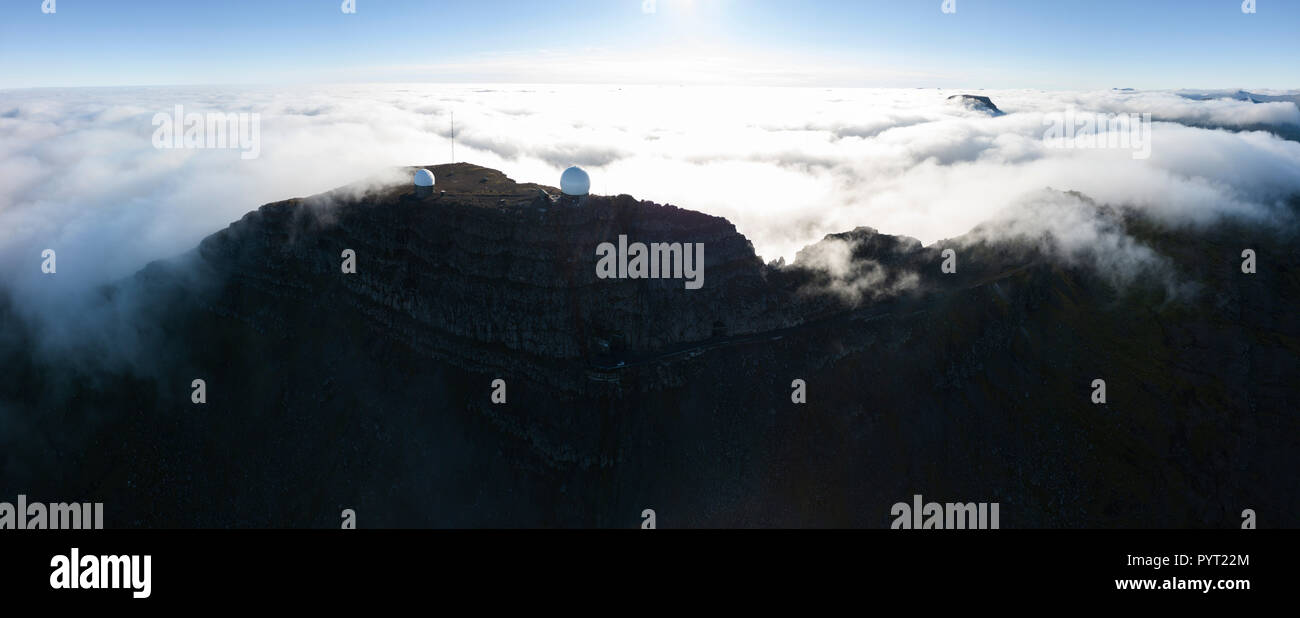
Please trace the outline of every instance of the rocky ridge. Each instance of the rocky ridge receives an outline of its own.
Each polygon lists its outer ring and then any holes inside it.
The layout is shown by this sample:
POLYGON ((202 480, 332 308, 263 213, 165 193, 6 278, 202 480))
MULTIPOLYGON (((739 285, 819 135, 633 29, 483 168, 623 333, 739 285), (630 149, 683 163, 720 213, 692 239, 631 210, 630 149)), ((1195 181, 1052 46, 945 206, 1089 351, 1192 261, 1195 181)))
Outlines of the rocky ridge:
POLYGON ((158 262, 105 293, 105 301, 135 299, 134 325, 149 362, 94 371, 49 363, 33 352, 36 337, 0 301, 0 358, 10 370, 0 382, 0 409, 11 419, 0 439, 0 491, 102 498, 116 526, 332 526, 340 508, 356 508, 372 526, 634 526, 647 506, 675 526, 887 526, 890 505, 920 491, 928 498, 1002 502, 1003 527, 1232 526, 1243 504, 1284 519, 1299 506, 1295 484, 1271 471, 1294 467, 1300 444, 1291 374, 1300 339, 1291 308, 1300 289, 1293 232, 1234 222, 1210 231, 1167 230, 1128 212, 1106 214, 1202 290, 1190 299, 1172 298, 1162 282, 1139 280, 1120 288, 1085 264, 1063 262, 1034 242, 973 236, 930 245, 864 228, 826 237, 790 266, 765 265, 725 219, 623 196, 556 199, 551 187, 516 183, 489 169, 461 164, 433 167, 439 184, 425 195, 408 186, 357 187, 263 206, 176 260, 158 262), (622 234, 643 242, 705 242, 706 285, 692 292, 675 280, 600 280, 594 248, 622 234), (1242 238, 1268 260, 1257 275, 1240 275, 1242 238), (962 267, 952 276, 939 273, 942 248, 958 247, 962 267), (188 384, 199 375, 209 384, 209 403, 192 405, 188 384), (338 268, 345 248, 357 252, 357 274, 344 276, 338 268), (837 271, 806 267, 829 253, 844 259, 837 271), (1091 403, 1090 384, 1106 378, 1109 402, 1091 403), (509 384, 509 403, 491 403, 492 380, 509 384), (809 385, 806 405, 790 401, 795 378, 809 385))

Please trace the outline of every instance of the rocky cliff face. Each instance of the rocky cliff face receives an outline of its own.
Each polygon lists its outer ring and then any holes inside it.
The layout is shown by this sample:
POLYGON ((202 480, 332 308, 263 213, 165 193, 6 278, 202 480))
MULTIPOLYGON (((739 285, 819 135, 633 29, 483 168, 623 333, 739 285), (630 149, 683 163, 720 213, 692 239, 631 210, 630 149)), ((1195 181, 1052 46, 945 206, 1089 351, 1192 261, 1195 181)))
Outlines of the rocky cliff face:
POLYGON ((494 170, 460 164, 433 167, 439 184, 425 196, 407 186, 353 189, 262 206, 179 259, 157 263, 105 293, 104 304, 129 301, 140 355, 129 365, 61 364, 35 353, 37 333, 2 307, 0 353, 8 370, 0 385, 7 426, 0 434, 0 492, 105 502, 109 526, 335 526, 342 508, 356 509, 361 526, 636 526, 643 508, 656 509, 660 526, 889 526, 891 505, 919 493, 938 501, 1001 502, 1002 526, 1236 526, 1245 507, 1295 526, 1299 491, 1287 474, 1300 457, 1293 371, 1297 350, 1295 245, 1289 232, 1242 226, 1175 234, 1132 216, 1115 221, 1162 255, 1199 293, 1174 299, 1163 283, 1140 280, 1119 288, 1092 267, 1063 264, 1037 244, 969 238, 930 247, 860 227, 805 249, 794 266, 766 266, 726 220, 623 196, 557 200, 555 189, 514 183, 494 170), (596 247, 622 235, 635 242, 704 243, 704 287, 688 291, 680 279, 599 279, 596 247), (1242 238, 1269 264, 1253 276, 1239 273, 1242 238), (954 275, 940 273, 944 247, 958 247, 962 265, 954 275), (190 402, 195 377, 207 381, 208 403, 190 402), (1096 378, 1107 380, 1107 404, 1091 403, 1096 378), (507 382, 507 403, 490 401, 495 378, 507 382), (807 383, 807 404, 791 402, 793 380, 807 383), (343 251, 355 251, 356 274, 342 273, 343 251))
MULTIPOLYGON (((352 199, 347 190, 310 199, 269 204, 201 243, 197 259, 228 283, 211 311, 252 324, 264 323, 263 307, 320 302, 322 311, 344 309, 359 313, 376 335, 463 367, 520 374, 561 390, 584 393, 588 388, 587 369, 706 340, 721 332, 743 334, 770 330, 798 319, 797 309, 789 306, 790 295, 765 283, 766 271, 747 240, 726 220, 690 211, 638 201, 629 196, 552 199, 558 190, 514 183, 495 170, 464 164, 434 167, 439 192, 420 195, 405 186, 352 199), (630 242, 703 244, 705 286, 687 290, 682 279, 598 279, 596 247, 605 242, 617 243, 621 234, 630 242), (359 263, 355 276, 341 276, 341 251, 353 249, 359 263)), ((265 316, 281 329, 286 326, 276 316, 265 316)))
POLYGON ((979 95, 962 94, 949 96, 948 100, 974 111, 979 111, 994 116, 1000 116, 1005 115, 993 102, 989 97, 979 95))

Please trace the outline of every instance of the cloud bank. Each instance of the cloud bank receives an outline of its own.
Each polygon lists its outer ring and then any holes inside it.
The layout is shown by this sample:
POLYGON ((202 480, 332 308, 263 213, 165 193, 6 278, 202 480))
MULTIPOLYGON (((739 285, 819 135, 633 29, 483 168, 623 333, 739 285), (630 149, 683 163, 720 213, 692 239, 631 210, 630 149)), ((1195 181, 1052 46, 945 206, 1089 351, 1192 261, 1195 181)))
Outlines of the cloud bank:
POLYGON ((1270 217, 1287 197, 1300 193, 1300 143, 1275 136, 1300 129, 1300 109, 1291 101, 1200 100, 1173 92, 956 91, 932 89, 853 89, 384 84, 285 89, 154 88, 3 91, 0 101, 0 257, 7 266, 0 281, 18 299, 53 302, 127 275, 153 260, 178 255, 263 203, 317 193, 403 166, 451 160, 451 114, 456 114, 456 158, 503 170, 517 180, 557 185, 560 171, 571 163, 589 168, 595 193, 627 194, 727 217, 752 240, 762 257, 792 259, 798 250, 830 234, 864 225, 930 242, 953 237, 1035 199, 1047 187, 1081 192, 1100 203, 1143 209, 1172 225, 1203 225, 1223 216, 1270 217), (156 149, 152 118, 179 105, 188 112, 260 115, 260 157, 246 161, 233 149, 156 149), (1151 113, 1151 158, 1136 161, 1128 149, 1057 149, 1042 139, 1051 117, 1067 111, 1079 114, 1151 113), (947 101, 948 96, 967 92, 990 97, 1007 114, 997 118, 947 101), (41 251, 58 250, 58 278, 41 277, 41 251))

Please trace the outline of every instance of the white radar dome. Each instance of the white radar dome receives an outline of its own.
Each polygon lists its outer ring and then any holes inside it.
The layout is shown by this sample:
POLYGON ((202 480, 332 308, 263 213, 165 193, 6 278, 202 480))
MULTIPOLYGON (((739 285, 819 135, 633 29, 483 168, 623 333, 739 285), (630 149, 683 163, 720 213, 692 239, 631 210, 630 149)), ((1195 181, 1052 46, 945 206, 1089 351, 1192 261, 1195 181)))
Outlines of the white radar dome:
POLYGON ((435 181, 434 175, 427 169, 420 169, 415 173, 414 180, 415 187, 431 187, 434 185, 435 181))
POLYGON ((560 187, 562 192, 566 195, 573 196, 584 196, 588 195, 590 188, 590 178, 587 172, 575 166, 569 168, 564 171, 561 177, 560 187))

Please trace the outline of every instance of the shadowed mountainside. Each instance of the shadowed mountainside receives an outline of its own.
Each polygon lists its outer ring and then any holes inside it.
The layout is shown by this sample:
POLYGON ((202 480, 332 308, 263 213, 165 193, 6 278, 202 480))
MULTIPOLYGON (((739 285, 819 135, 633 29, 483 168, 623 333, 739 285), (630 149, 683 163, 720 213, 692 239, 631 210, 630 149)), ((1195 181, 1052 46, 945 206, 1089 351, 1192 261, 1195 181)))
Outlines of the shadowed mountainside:
POLYGON ((971 236, 932 246, 859 227, 807 248, 793 266, 764 265, 733 225, 721 218, 622 196, 555 200, 553 188, 515 183, 494 170, 460 163, 435 167, 435 192, 417 195, 413 187, 352 188, 263 206, 176 259, 158 262, 103 292, 99 304, 123 315, 135 343, 131 362, 68 361, 42 352, 39 331, 0 298, 0 419, 0 494, 50 501, 103 501, 109 527, 337 526, 341 509, 356 509, 360 526, 636 527, 643 508, 657 509, 659 526, 889 526, 891 505, 920 492, 929 501, 1000 502, 1002 527, 1237 527, 1245 507, 1273 526, 1300 526, 1300 489, 1291 473, 1300 459, 1295 387, 1297 251, 1291 230, 1229 223, 1209 231, 1165 229, 1129 212, 1105 215, 1161 256, 1196 292, 1174 297, 1165 282, 1145 278, 1117 288, 1102 271, 1056 259, 1039 244, 971 236), (687 291, 680 280, 597 279, 595 247, 624 233, 631 241, 705 244, 704 288, 687 291), (1258 274, 1240 273, 1244 246, 1261 256, 1258 274), (941 274, 942 249, 958 250, 958 273, 941 274), (489 399, 494 378, 507 382, 508 403, 495 405, 489 399), (206 380, 208 403, 190 403, 192 379, 206 380), (1090 402, 1095 378, 1106 379, 1108 404, 1090 402), (790 402, 794 379, 807 381, 807 404, 790 402), (356 275, 339 270, 345 248, 356 252, 356 275))

